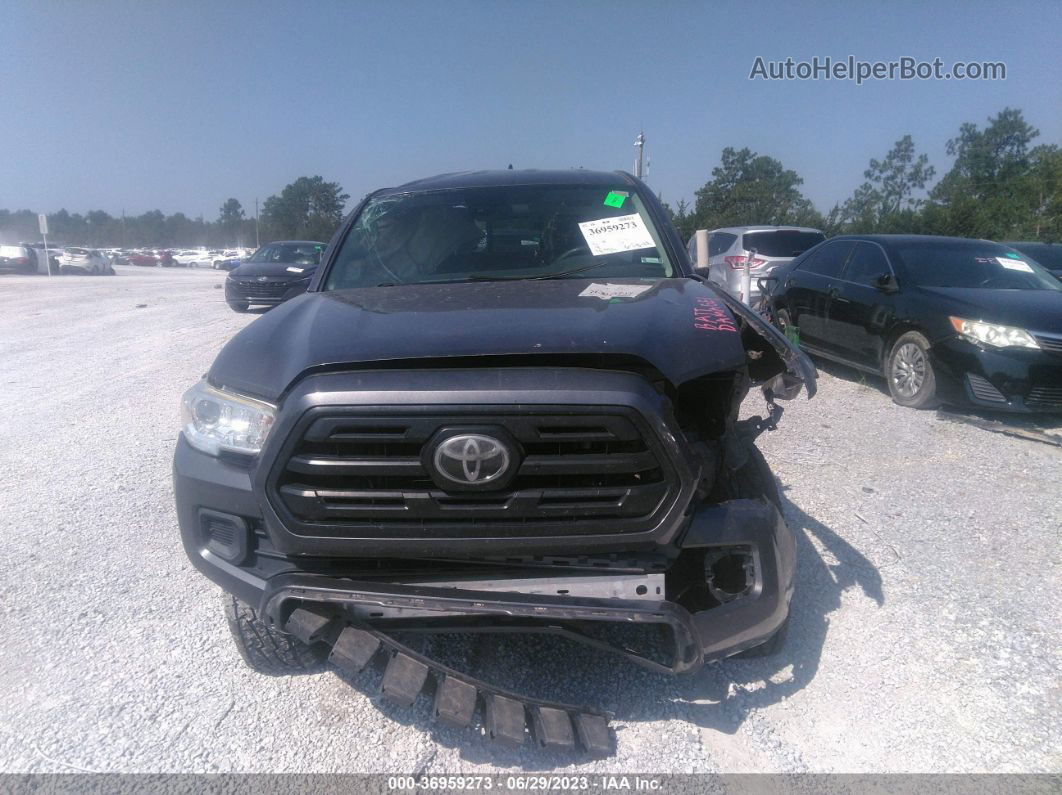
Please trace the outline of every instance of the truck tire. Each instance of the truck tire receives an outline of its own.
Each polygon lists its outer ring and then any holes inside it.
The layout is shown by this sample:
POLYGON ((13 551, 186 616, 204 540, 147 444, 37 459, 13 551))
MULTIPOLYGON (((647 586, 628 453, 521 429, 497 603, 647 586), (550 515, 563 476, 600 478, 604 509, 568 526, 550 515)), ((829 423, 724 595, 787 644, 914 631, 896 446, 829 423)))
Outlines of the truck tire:
POLYGON ((324 669, 323 662, 325 650, 306 645, 297 639, 279 631, 261 619, 253 608, 226 593, 224 600, 226 618, 236 646, 245 663, 258 673, 273 676, 291 675, 317 672, 324 669))

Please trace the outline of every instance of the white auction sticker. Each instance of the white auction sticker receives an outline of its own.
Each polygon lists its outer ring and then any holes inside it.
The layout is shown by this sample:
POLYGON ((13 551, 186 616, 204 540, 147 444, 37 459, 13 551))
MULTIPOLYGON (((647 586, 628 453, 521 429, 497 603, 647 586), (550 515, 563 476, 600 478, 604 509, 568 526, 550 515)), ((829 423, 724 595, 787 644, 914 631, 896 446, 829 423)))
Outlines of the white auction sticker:
POLYGON ((655 243, 638 213, 624 216, 605 218, 589 222, 579 223, 579 227, 593 255, 597 256, 648 248, 655 248, 655 243))
POLYGON ((306 269, 302 268, 293 266, 286 267, 286 271, 293 273, 302 273, 306 269))
POLYGON ((1004 257, 996 257, 997 261, 1006 269, 1030 273, 1033 273, 1033 270, 1028 264, 1023 261, 1004 257))
POLYGON ((608 300, 615 298, 634 298, 651 289, 652 285, 601 284, 593 283, 580 292, 579 297, 596 297, 608 300))

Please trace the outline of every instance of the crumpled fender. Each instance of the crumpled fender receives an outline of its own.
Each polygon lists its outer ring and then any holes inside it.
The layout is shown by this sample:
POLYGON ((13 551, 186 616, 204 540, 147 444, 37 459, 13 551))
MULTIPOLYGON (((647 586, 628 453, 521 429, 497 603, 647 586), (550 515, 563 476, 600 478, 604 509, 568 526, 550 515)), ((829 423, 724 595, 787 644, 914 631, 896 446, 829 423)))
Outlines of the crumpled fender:
POLYGON ((751 328, 767 341, 780 357, 786 367, 786 371, 778 374, 762 385, 766 394, 768 389, 773 397, 785 400, 793 399, 799 394, 801 385, 805 387, 809 399, 814 396, 817 390, 817 371, 809 356, 797 348, 777 329, 763 318, 760 314, 721 288, 717 292, 733 313, 748 322, 751 328))

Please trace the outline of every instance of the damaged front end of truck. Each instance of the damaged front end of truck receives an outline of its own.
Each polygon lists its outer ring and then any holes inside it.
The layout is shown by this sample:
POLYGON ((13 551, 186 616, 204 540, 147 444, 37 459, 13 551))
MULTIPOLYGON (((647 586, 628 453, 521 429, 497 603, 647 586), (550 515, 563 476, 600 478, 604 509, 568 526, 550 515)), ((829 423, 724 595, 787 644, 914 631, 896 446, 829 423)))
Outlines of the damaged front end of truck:
MULTIPOLYGON (((204 384, 210 393, 249 395, 274 410, 262 449, 255 457, 204 453, 181 435, 174 464, 178 512, 185 548, 197 568, 234 596, 233 632, 252 619, 286 640, 297 665, 326 658, 349 673, 378 666, 385 695, 405 705, 431 690, 436 717, 454 726, 478 722, 496 739, 519 744, 530 734, 540 745, 608 754, 613 742, 606 712, 527 698, 431 660, 400 640, 410 633, 547 632, 662 673, 689 673, 710 660, 766 647, 784 628, 793 591, 796 548, 783 518, 774 480, 752 441, 782 415, 776 401, 816 388, 814 367, 780 333, 734 299, 694 279, 671 279, 622 301, 586 300, 586 282, 528 285, 441 285, 329 293, 298 298, 265 316, 227 345, 204 384), (412 311, 430 315, 436 351, 419 350, 396 331, 412 311), (762 388, 767 415, 739 421, 739 407, 753 387, 762 388), (562 324, 528 313, 538 302, 561 310, 562 324), (358 352, 305 343, 310 336, 359 346, 358 352)), ((251 659, 246 644, 242 653, 260 670, 287 671, 292 660, 251 659)))

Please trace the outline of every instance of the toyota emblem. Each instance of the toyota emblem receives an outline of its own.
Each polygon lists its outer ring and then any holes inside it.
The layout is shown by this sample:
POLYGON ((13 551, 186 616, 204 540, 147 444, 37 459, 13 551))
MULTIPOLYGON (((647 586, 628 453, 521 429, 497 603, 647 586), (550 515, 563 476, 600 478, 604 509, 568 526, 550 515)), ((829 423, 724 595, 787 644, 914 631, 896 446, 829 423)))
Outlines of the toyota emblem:
POLYGON ((508 474, 513 458, 509 447, 502 441, 494 437, 481 434, 461 434, 447 437, 437 445, 432 459, 436 472, 445 480, 465 486, 477 486, 499 480, 508 474))

